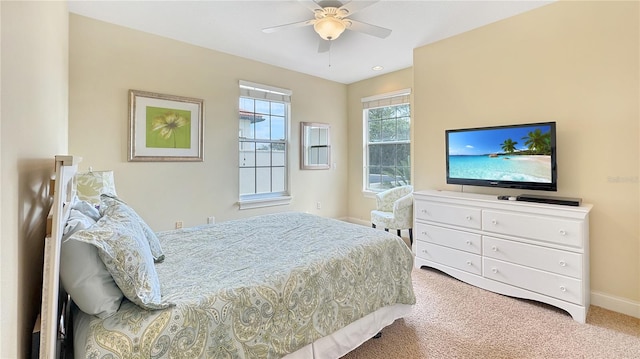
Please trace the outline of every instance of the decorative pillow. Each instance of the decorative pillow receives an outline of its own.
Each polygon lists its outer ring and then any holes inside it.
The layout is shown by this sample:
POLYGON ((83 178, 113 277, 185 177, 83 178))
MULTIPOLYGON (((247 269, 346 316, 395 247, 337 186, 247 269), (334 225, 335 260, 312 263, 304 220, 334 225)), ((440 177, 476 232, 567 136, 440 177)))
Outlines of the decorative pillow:
POLYGON ((100 217, 100 214, 98 210, 95 205, 83 200, 80 200, 78 196, 75 196, 72 202, 71 209, 76 210, 80 212, 86 216, 94 220, 94 222, 98 221, 100 217))
POLYGON ((69 217, 63 229, 62 241, 64 241, 74 233, 80 230, 88 229, 89 228, 96 223, 97 220, 92 218, 88 216, 82 212, 73 208, 72 206, 69 217))
POLYGON ((113 171, 91 171, 85 172, 77 173, 75 178, 76 180, 76 185, 78 196, 80 199, 96 205, 100 204, 100 194, 107 194, 116 196, 115 184, 114 180, 113 171))
POLYGON ((78 241, 70 237, 76 232, 88 229, 97 222, 78 210, 72 209, 70 213, 70 217, 65 227, 61 246, 60 263, 60 279, 65 290, 82 311, 88 314, 95 315, 101 318, 105 318, 113 314, 119 309, 123 296, 122 292, 115 283, 113 278, 98 255, 97 248, 92 245, 78 241))
POLYGON ((132 220, 137 221, 140 225, 148 242, 152 254, 155 262, 162 262, 165 257, 158 238, 156 234, 140 216, 129 206, 119 198, 107 195, 101 195, 100 210, 103 214, 107 209, 108 207, 118 203, 123 214, 127 214, 131 216, 132 220))
POLYGON ((159 280, 156 272, 153 258, 148 243, 141 226, 136 220, 132 218, 128 210, 119 201, 111 204, 104 210, 103 217, 89 230, 76 232, 71 238, 94 245, 97 249, 100 257, 125 297, 144 309, 161 309, 172 305, 162 300, 159 280))

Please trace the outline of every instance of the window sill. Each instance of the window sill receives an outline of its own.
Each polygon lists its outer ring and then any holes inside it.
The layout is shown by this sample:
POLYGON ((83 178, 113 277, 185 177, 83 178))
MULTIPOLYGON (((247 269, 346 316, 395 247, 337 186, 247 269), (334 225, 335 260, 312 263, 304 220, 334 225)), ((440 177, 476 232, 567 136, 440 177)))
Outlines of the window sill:
POLYGON ((375 192, 367 190, 363 190, 363 196, 366 198, 375 198, 378 192, 375 192))
POLYGON ((265 198, 258 199, 242 200, 238 201, 238 205, 240 210, 246 209, 250 209, 282 205, 286 205, 290 204, 292 197, 290 196, 281 196, 277 197, 265 198))

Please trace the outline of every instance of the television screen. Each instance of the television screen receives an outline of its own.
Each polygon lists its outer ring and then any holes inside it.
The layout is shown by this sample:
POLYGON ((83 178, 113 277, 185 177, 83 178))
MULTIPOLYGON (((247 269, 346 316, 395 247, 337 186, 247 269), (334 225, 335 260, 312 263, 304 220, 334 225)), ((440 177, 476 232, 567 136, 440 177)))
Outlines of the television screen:
POLYGON ((537 123, 464 129, 446 130, 446 179, 448 184, 470 185, 508 188, 557 191, 556 154, 556 143, 555 122, 537 123))

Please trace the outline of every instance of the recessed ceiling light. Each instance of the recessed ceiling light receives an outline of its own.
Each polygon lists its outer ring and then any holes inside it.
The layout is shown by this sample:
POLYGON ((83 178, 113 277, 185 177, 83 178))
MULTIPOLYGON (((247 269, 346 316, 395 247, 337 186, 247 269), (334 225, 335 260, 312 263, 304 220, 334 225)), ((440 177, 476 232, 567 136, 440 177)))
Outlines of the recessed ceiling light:
POLYGON ((377 65, 379 66, 376 66, 372 67, 372 70, 375 71, 379 71, 383 69, 383 66, 377 65))

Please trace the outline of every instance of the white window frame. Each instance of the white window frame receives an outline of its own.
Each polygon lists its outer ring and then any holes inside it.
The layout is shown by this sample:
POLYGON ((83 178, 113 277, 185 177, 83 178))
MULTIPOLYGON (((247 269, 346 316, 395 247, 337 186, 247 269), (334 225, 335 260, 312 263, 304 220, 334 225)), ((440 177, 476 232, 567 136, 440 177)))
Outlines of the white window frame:
MULTIPOLYGON (((411 116, 412 111, 410 97, 411 93, 411 89, 403 89, 400 90, 378 95, 367 97, 361 99, 363 110, 363 165, 362 186, 363 192, 366 197, 372 197, 383 189, 376 191, 376 190, 368 188, 369 164, 368 152, 369 142, 369 131, 368 110, 378 108, 396 106, 406 104, 410 105, 410 122, 412 121, 411 116)), ((396 141, 385 143, 406 143, 411 147, 411 133, 408 140, 396 141)), ((413 175, 413 171, 412 167, 410 171, 413 175)), ((412 163, 409 163, 410 168, 412 163)), ((412 177, 410 182, 413 182, 412 177)))
MULTIPOLYGON (((240 209, 247 209, 290 204, 291 200, 290 191, 290 172, 289 149, 291 109, 291 99, 292 91, 276 87, 240 80, 239 83, 239 93, 238 101, 241 98, 249 98, 274 102, 280 102, 285 104, 285 137, 284 141, 285 149, 284 168, 285 166, 284 191, 250 194, 240 195, 240 177, 241 163, 238 164, 239 196, 238 204, 240 209)), ((242 137, 242 132, 239 127, 238 146, 238 156, 240 156, 240 142, 248 140, 242 137)), ((269 142, 271 141, 256 139, 255 142, 269 142)), ((238 114, 240 109, 238 108, 238 114)))

